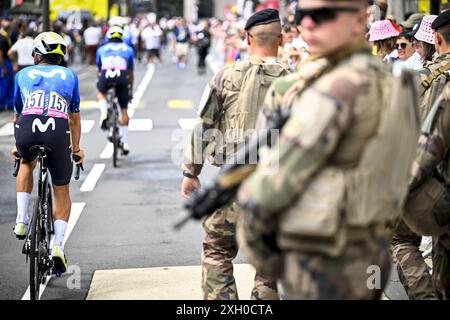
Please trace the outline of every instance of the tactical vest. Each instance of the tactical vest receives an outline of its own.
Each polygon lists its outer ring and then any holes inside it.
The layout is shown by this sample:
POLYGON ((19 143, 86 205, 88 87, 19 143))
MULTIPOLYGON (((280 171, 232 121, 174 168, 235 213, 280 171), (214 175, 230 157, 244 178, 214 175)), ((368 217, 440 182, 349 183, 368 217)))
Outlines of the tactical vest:
MULTIPOLYGON (((337 74, 345 75, 349 73, 367 75, 366 81, 371 81, 367 95, 358 97, 354 107, 355 117, 350 127, 342 136, 336 150, 327 163, 311 180, 309 184, 292 207, 282 214, 279 227, 278 244, 282 249, 317 252, 333 256, 339 255, 345 247, 350 233, 348 228, 369 228, 373 226, 380 226, 400 215, 407 193, 411 165, 415 155, 416 145, 420 130, 417 84, 412 73, 405 71, 393 77, 381 62, 367 54, 355 54, 329 73, 325 75, 312 84, 313 90, 325 92, 330 89, 337 74)), ((362 238, 369 238, 367 231, 362 233, 362 238)), ((307 88, 303 94, 309 93, 307 88)))
MULTIPOLYGON (((256 123, 257 118, 267 92, 273 81, 289 73, 289 71, 287 67, 279 63, 274 59, 264 59, 252 57, 248 60, 240 60, 235 63, 234 67, 224 73, 221 94, 223 98, 221 109, 221 113, 220 122, 217 128, 222 134, 223 141, 215 141, 216 145, 214 146, 215 156, 228 158, 236 153, 238 145, 243 142, 251 135, 256 123)), ((214 163, 214 159, 210 159, 214 163)))

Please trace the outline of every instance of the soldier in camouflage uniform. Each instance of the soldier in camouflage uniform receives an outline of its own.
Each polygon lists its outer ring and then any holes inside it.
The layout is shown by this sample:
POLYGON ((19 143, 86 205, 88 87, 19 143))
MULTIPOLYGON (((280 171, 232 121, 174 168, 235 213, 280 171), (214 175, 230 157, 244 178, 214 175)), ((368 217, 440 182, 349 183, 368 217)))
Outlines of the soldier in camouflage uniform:
MULTIPOLYGON (((402 210, 400 204, 406 195, 409 172, 403 164, 412 162, 419 130, 418 104, 406 103, 402 105, 402 111, 414 113, 415 117, 408 119, 410 127, 397 137, 408 148, 401 153, 391 152, 392 165, 379 157, 396 148, 393 136, 375 149, 371 139, 388 117, 382 115, 386 110, 385 106, 398 90, 387 91, 394 78, 379 59, 372 56, 364 39, 367 1, 361 0, 304 0, 299 3, 296 16, 312 56, 316 57, 303 65, 299 72, 276 81, 268 93, 264 111, 265 115, 275 108, 291 107, 291 115, 281 132, 278 148, 269 152, 254 172, 242 185, 238 194, 238 203, 249 214, 241 215, 238 226, 238 240, 246 256, 257 269, 279 278, 283 288, 283 297, 289 299, 378 299, 387 280, 390 267, 388 247, 389 239, 384 225, 402 210), (394 190, 403 189, 396 198, 397 206, 385 205, 383 197, 390 197, 386 188, 394 172, 403 176, 394 190), (352 174, 352 170, 371 171, 367 162, 382 169, 371 173, 367 180, 354 178, 366 175, 352 174), (265 163, 274 163, 273 159, 279 159, 279 170, 273 175, 264 174, 265 163), (375 266, 379 270, 378 286, 368 286, 369 271, 375 266), (359 201, 367 201, 366 206, 358 207, 359 201), (370 201, 371 196, 380 197, 370 201)), ((415 85, 412 80, 406 85, 409 93, 396 98, 395 103, 414 95, 415 85)), ((399 121, 393 118, 388 127, 393 131, 399 121)), ((390 112, 398 108, 390 106, 390 112)))
MULTIPOLYGON (((438 299, 442 294, 442 290, 449 289, 443 283, 439 284, 441 293, 436 292, 436 281, 432 281, 428 268, 419 249, 422 237, 411 230, 403 220, 399 220, 393 236, 391 251, 401 281, 410 299, 414 300, 431 299, 438 299)), ((450 68, 450 12, 441 14, 433 23, 432 27, 435 31, 435 44, 437 52, 437 57, 426 65, 425 72, 421 72, 423 78, 421 84, 422 101, 420 106, 422 121, 426 119, 439 96, 450 78, 449 72, 450 68)), ((437 164, 442 163, 444 155, 448 156, 449 131, 448 123, 441 119, 436 128, 436 132, 427 143, 420 141, 418 149, 418 156, 414 165, 414 177, 411 184, 411 190, 417 188, 433 171, 437 164)), ((448 243, 448 236, 434 237, 433 244, 433 278, 441 277, 445 278, 445 272, 449 273, 448 264, 448 243), (444 274, 439 273, 441 269, 444 274)), ((450 211, 450 203, 443 201, 439 204, 450 211)), ((445 119, 447 112, 442 115, 445 119)))
MULTIPOLYGON (((198 178, 204 163, 205 155, 212 164, 219 166, 232 160, 238 145, 244 141, 248 135, 247 131, 255 128, 256 118, 270 84, 276 79, 288 73, 287 67, 279 63, 276 59, 278 47, 281 42, 281 26, 278 10, 267 9, 256 13, 247 21, 246 28, 250 56, 249 60, 240 61, 219 71, 208 85, 200 102, 198 122, 193 131, 191 140, 186 149, 184 164, 182 166, 184 178, 182 185, 182 195, 187 199, 192 191, 201 187, 198 178)), ((234 276, 232 261, 238 253, 238 247, 235 236, 236 222, 240 209, 234 204, 216 211, 216 212, 202 221, 205 234, 203 242, 202 261, 202 288, 204 300, 230 300, 239 299, 234 276)), ((279 299, 274 279, 256 273, 251 299, 279 299)))

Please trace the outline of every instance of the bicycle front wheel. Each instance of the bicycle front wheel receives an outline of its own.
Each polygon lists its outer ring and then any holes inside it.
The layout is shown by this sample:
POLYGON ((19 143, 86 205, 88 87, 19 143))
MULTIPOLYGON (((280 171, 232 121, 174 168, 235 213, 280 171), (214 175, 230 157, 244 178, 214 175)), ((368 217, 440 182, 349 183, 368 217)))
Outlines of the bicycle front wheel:
POLYGON ((41 221, 40 202, 38 198, 34 203, 33 210, 33 214, 30 227, 31 228, 30 237, 30 277, 29 281, 30 285, 30 300, 38 300, 42 274, 41 268, 40 255, 40 244, 42 240, 42 226, 41 221))

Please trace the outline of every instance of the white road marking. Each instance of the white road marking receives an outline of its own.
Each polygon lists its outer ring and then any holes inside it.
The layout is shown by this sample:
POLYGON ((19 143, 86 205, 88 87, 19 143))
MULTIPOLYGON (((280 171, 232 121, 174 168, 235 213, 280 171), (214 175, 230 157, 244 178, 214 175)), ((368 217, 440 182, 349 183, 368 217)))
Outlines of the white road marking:
POLYGON ((151 119, 130 119, 129 126, 129 131, 148 131, 152 130, 153 126, 153 123, 151 119))
MULTIPOLYGON (((65 244, 70 236, 86 204, 87 203, 72 203, 71 212, 70 219, 69 217, 68 225, 65 236, 64 243, 65 244)), ((51 277, 47 276, 45 283, 40 285, 39 295, 39 299, 40 299, 45 289, 51 278, 51 277)), ((30 300, 30 287, 28 287, 23 297, 22 296, 22 300, 30 300)), ((53 244, 53 237, 50 245, 52 248, 53 244)))
POLYGON ((0 128, 0 136, 9 136, 14 135, 14 127, 12 122, 8 122, 10 123, 7 123, 0 128))
POLYGON ((130 111, 136 109, 140 102, 144 94, 154 75, 156 69, 154 64, 148 64, 147 66, 147 70, 143 79, 136 90, 133 95, 133 99, 128 109, 129 115, 130 117, 135 114, 134 113, 133 111, 131 116, 130 115, 130 111))
POLYGON ((95 124, 95 121, 93 120, 81 120, 81 130, 83 134, 89 133, 92 129, 95 124))
POLYGON ((83 210, 86 205, 86 203, 72 203, 71 211, 69 220, 65 235, 64 242, 64 246, 67 241, 73 230, 83 210))
MULTIPOLYGON (((40 299, 47 285, 51 278, 50 276, 47 276, 45 283, 40 285, 39 295, 39 299, 40 299)), ((30 288, 29 285, 24 295, 21 300, 29 300, 31 299, 30 292, 30 288)))
MULTIPOLYGON (((201 281, 202 266, 178 266, 176 267, 161 267, 134 269, 104 270, 96 270, 93 277, 86 300, 142 300, 146 299, 157 300, 202 300, 201 288, 199 284, 201 281), (182 287, 179 283, 183 283, 182 287)), ((240 298, 249 300, 254 283, 255 270, 250 264, 233 264, 234 274, 240 298)))
POLYGON ((128 115, 130 119, 133 118, 133 117, 135 113, 135 109, 128 108, 127 111, 128 115))
POLYGON ((88 192, 93 191, 95 187, 97 182, 104 170, 106 166, 105 164, 95 164, 93 168, 92 168, 90 172, 80 189, 81 192, 88 192))
POLYGON ((184 130, 192 130, 194 127, 196 123, 197 119, 193 118, 191 119, 179 119, 178 124, 179 122, 180 127, 184 130))
POLYGON ((113 144, 110 142, 108 142, 101 154, 100 157, 102 159, 110 159, 112 156, 114 151, 113 144))

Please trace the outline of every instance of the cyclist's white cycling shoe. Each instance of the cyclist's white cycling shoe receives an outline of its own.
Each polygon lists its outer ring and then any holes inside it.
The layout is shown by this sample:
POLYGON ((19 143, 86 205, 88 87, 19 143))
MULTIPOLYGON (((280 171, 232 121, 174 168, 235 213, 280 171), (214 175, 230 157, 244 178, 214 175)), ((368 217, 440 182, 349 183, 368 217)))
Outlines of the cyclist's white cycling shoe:
POLYGON ((54 273, 59 273, 61 274, 67 271, 67 259, 62 249, 59 245, 55 245, 52 249, 51 255, 55 263, 53 270, 54 273))
POLYGON ((122 154, 124 155, 128 155, 130 151, 130 149, 128 143, 122 143, 121 147, 122 149, 122 154))
POLYGON ((17 239, 21 240, 25 239, 27 231, 27 224, 23 223, 24 222, 20 222, 15 225, 13 233, 14 233, 17 239))

